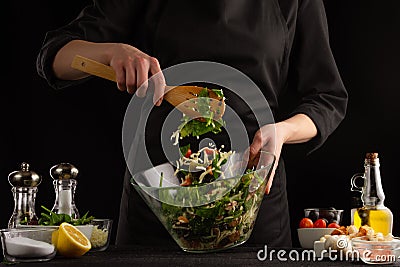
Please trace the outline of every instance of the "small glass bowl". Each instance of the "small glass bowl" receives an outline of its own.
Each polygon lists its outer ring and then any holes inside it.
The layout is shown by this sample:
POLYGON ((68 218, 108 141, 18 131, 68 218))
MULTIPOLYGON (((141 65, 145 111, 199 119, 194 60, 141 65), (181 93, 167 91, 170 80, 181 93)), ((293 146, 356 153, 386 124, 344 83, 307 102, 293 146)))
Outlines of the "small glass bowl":
POLYGON ((342 218, 343 210, 338 210, 334 208, 306 208, 308 209, 304 209, 304 213, 305 217, 309 218, 314 222, 318 219, 322 219, 322 218, 327 220, 328 224, 334 222, 340 225, 341 225, 342 221, 342 218))
POLYGON ((378 265, 387 264, 391 264, 396 262, 399 260, 400 252, 400 239, 397 237, 393 238, 393 240, 389 241, 372 241, 366 240, 361 237, 357 237, 352 239, 351 241, 354 252, 356 253, 355 256, 362 260, 364 263, 371 264, 380 264, 378 265))
POLYGON ((46 229, 42 228, 34 229, 4 229, 0 230, 3 250, 4 260, 11 263, 24 262, 35 262, 48 261, 54 258, 56 254, 56 249, 51 243, 51 238, 52 234, 55 229, 46 229))
POLYGON ((91 235, 90 241, 92 246, 91 251, 103 251, 107 249, 109 245, 110 242, 112 226, 113 220, 109 219, 93 219, 91 223, 92 226, 93 224, 93 229, 91 235))
MULTIPOLYGON (((20 225, 16 227, 19 229, 49 229, 58 230, 59 228, 59 226, 53 226, 35 225, 20 225)), ((91 237, 93 226, 94 225, 88 224, 84 225, 80 225, 74 226, 79 230, 89 239, 91 238, 91 237)))

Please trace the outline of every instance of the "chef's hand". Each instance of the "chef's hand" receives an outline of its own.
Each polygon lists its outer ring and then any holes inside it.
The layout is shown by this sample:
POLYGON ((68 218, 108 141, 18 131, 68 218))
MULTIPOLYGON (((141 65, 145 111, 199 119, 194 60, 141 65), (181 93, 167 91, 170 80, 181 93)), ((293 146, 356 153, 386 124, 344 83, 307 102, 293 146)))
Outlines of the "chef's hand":
POLYGON ((272 168, 271 176, 266 187, 266 193, 268 194, 271 188, 274 176, 282 150, 283 144, 290 144, 307 142, 308 141, 317 135, 317 129, 313 121, 306 114, 297 114, 292 117, 284 121, 273 124, 265 125, 258 130, 255 135, 252 143, 249 148, 249 164, 253 166, 257 166, 259 152, 262 150, 270 152, 275 154, 276 158, 275 164, 272 168))
POLYGON ((266 188, 267 195, 270 191, 275 173, 277 167, 283 144, 284 144, 285 138, 282 131, 278 130, 278 123, 276 124, 272 124, 266 125, 262 127, 257 131, 249 148, 249 166, 257 166, 258 164, 260 153, 259 155, 260 150, 269 152, 274 154, 276 158, 273 167, 272 165, 271 175, 267 183, 266 188))
POLYGON ((115 70, 118 89, 132 94, 135 93, 140 97, 144 97, 149 87, 149 77, 152 76, 150 80, 154 89, 153 103, 160 106, 163 98, 165 87, 165 80, 161 70, 160 65, 157 59, 148 55, 136 48, 130 45, 121 43, 97 43, 80 40, 72 40, 60 49, 57 53, 53 62, 53 70, 57 78, 64 80, 75 80, 87 77, 89 74, 76 70, 71 67, 71 62, 76 55, 80 55, 110 66, 115 70))
POLYGON ((153 76, 150 80, 154 82, 154 92, 153 101, 158 106, 161 104, 163 95, 164 95, 165 81, 164 77, 161 71, 160 65, 157 59, 146 54, 135 47, 125 44, 115 44, 112 50, 111 56, 108 64, 115 70, 118 89, 132 94, 136 92, 136 95, 140 97, 144 97, 149 86, 148 82, 149 76, 153 76))

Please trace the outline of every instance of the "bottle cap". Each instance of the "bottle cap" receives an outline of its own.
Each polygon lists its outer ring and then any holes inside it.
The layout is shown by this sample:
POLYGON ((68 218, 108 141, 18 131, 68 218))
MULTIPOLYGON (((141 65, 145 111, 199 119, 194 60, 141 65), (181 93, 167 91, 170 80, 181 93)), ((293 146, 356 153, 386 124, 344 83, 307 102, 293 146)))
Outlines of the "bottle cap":
POLYGON ((73 165, 69 163, 61 163, 51 167, 50 172, 50 176, 55 180, 64 180, 75 179, 78 174, 78 169, 73 165))
POLYGON ((378 153, 366 153, 366 159, 377 159, 378 157, 378 153))
POLYGON ((365 159, 365 163, 368 164, 374 164, 379 163, 378 153, 366 153, 365 159))
POLYGON ((30 167, 28 163, 24 162, 21 165, 21 170, 17 171, 11 172, 8 177, 9 183, 14 187, 35 187, 39 185, 41 183, 42 179, 36 172, 29 170, 30 167))

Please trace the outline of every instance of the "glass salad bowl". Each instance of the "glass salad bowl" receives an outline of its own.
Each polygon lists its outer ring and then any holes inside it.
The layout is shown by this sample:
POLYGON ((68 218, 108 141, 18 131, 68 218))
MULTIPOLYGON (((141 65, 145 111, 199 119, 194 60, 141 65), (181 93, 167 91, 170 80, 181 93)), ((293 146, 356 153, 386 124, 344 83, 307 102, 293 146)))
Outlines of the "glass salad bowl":
POLYGON ((211 182, 182 187, 182 179, 173 164, 165 163, 134 175, 131 179, 131 183, 158 218, 176 242, 186 252, 208 252, 230 248, 242 244, 248 240, 252 231, 272 168, 275 162, 275 156, 271 153, 262 151, 259 155, 259 160, 257 166, 248 168, 248 163, 244 158, 244 154, 235 153, 229 157, 224 165, 218 178, 211 182))

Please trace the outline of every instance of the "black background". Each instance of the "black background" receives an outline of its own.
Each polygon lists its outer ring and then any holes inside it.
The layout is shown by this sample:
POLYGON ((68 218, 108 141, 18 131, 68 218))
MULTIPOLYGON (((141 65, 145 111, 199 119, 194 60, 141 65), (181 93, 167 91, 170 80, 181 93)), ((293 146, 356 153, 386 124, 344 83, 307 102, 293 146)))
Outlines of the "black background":
MULTIPOLYGON (((115 220, 113 234, 116 229, 124 168, 121 140, 122 121, 130 96, 117 90, 113 83, 95 78, 84 84, 59 91, 52 90, 36 73, 35 60, 46 31, 62 26, 72 20, 89 1, 58 1, 25 2, 11 1, 3 19, 3 57, 2 85, 0 91, 1 118, 0 135, 0 227, 5 229, 13 208, 13 199, 7 179, 8 173, 18 169, 21 162, 27 161, 35 171, 43 176, 43 181, 39 188, 35 210, 40 214, 40 204, 52 208, 55 196, 49 172, 50 167, 61 162, 71 162, 80 170, 76 195, 76 203, 81 214, 87 211, 99 218, 111 218, 115 220)), ((383 188, 386 195, 385 203, 394 213, 394 234, 400 236, 398 184, 398 136, 400 116, 398 98, 400 94, 398 80, 400 71, 400 0, 325 0, 332 49, 345 85, 349 93, 348 114, 337 130, 332 134, 323 147, 306 157, 301 145, 291 145, 284 148, 283 155, 286 161, 288 181, 288 192, 293 233, 294 245, 298 245, 296 230, 299 221, 303 216, 303 209, 309 207, 333 207, 345 210, 344 224, 350 224, 350 178, 354 173, 363 172, 363 161, 365 153, 375 151, 380 153, 383 188)))

